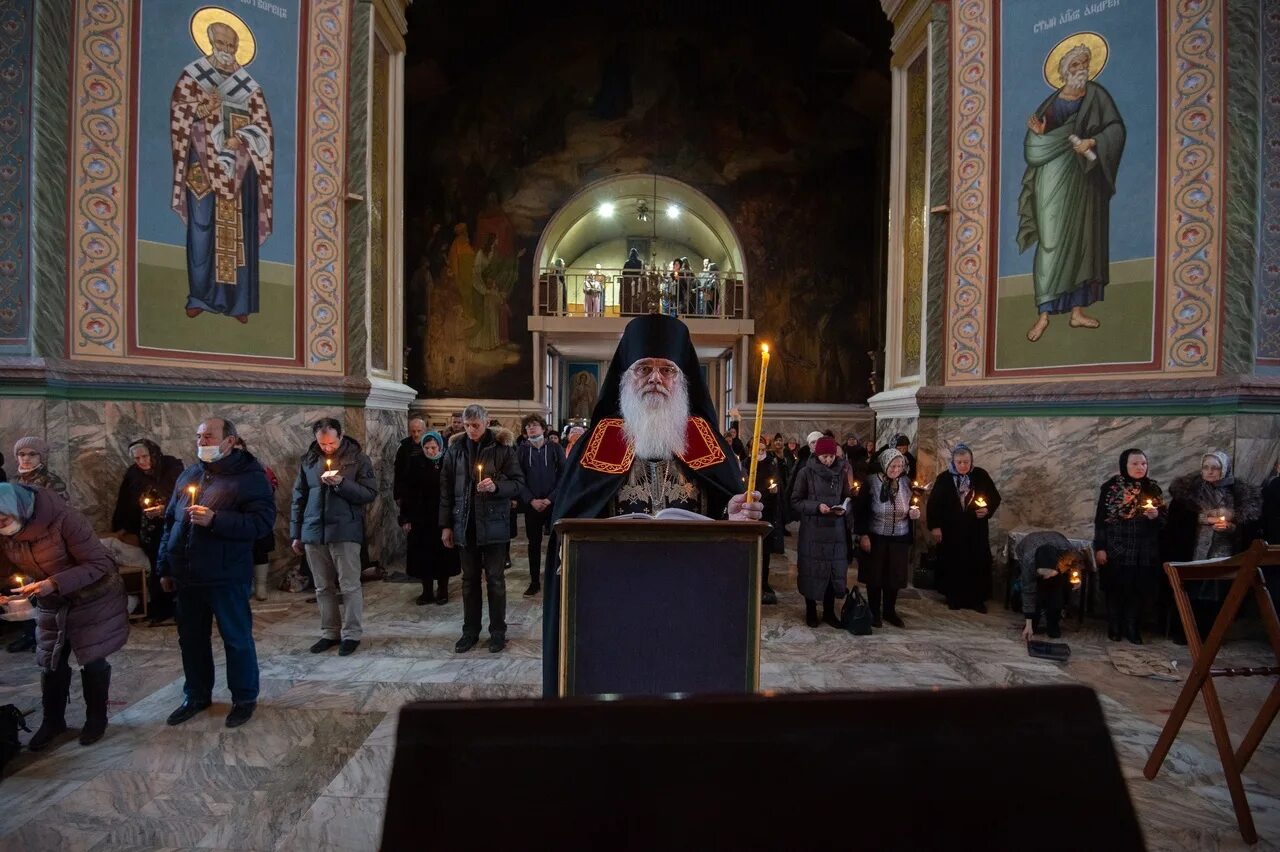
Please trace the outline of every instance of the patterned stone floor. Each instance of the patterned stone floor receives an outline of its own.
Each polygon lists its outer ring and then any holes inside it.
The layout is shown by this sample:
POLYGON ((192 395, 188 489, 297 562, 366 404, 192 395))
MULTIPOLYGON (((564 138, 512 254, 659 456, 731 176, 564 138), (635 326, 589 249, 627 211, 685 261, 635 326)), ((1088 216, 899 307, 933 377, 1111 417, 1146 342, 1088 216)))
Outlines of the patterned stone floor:
MULTIPOLYGON (((71 737, 42 755, 23 753, 8 766, 0 786, 0 851, 151 849, 294 850, 371 850, 377 847, 394 744, 396 710, 408 700, 533 697, 540 691, 540 600, 520 597, 528 578, 519 568, 508 575, 510 642, 505 653, 491 656, 481 646, 465 656, 452 653, 462 618, 456 579, 449 605, 415 607, 416 586, 389 582, 366 585, 366 636, 357 654, 347 658, 307 653, 317 634, 315 606, 304 595, 272 592, 270 601, 254 604, 262 680, 261 704, 252 722, 233 732, 222 727, 228 698, 222 691, 212 712, 174 729, 162 720, 180 702, 181 673, 174 627, 135 629, 126 649, 115 655, 110 727, 104 741, 84 748, 71 737)), ((1098 690, 1151 850, 1243 849, 1202 707, 1198 706, 1156 781, 1144 780, 1140 772, 1179 685, 1121 675, 1110 663, 1098 624, 1067 628, 1073 654, 1069 666, 1031 660, 1017 639, 1017 615, 994 608, 989 615, 950 611, 928 593, 901 604, 908 628, 856 638, 827 627, 811 630, 802 623, 803 603, 794 590, 794 564, 775 558, 773 578, 782 602, 764 612, 763 685, 774 690, 863 690, 1081 682, 1098 690)), ((1273 729, 1248 768, 1246 784, 1263 848, 1280 848, 1280 733, 1273 729)), ((0 702, 38 708, 38 676, 31 656, 0 653, 0 702)), ((1237 743, 1270 685, 1254 678, 1219 684, 1237 743)), ((1244 641, 1229 648, 1233 661, 1265 661, 1265 647, 1244 641)), ((69 722, 78 728, 83 711, 78 679, 74 682, 69 722)), ((1149 646, 1188 666, 1185 650, 1158 640, 1149 646)), ((524 565, 522 544, 516 546, 516 566, 524 565)))

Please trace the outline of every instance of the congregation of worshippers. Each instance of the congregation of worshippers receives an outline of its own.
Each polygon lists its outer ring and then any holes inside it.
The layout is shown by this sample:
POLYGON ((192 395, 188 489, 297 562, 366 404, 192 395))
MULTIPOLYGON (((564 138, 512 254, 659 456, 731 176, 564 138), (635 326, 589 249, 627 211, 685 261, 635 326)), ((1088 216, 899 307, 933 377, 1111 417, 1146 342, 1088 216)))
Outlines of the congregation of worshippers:
MULTIPOLYGON (((185 677, 184 699, 166 721, 178 725, 209 709, 215 684, 210 625, 215 621, 226 653, 226 678, 233 702, 224 724, 233 728, 251 719, 259 696, 251 601, 265 601, 270 587, 310 596, 317 606, 314 653, 356 654, 366 629, 361 585, 370 579, 364 513, 381 491, 392 490, 406 544, 405 572, 422 584, 413 601, 427 608, 461 593, 464 619, 454 651, 464 654, 479 645, 486 597, 489 617, 486 651, 499 654, 506 645, 506 573, 529 574, 525 597, 554 592, 557 551, 553 522, 564 516, 608 516, 680 505, 717 518, 765 520, 761 604, 778 604, 767 562, 779 555, 805 603, 804 622, 815 630, 847 628, 836 606, 856 594, 865 600, 873 630, 910 629, 898 602, 914 560, 924 552, 936 569, 937 597, 918 604, 986 612, 992 593, 992 545, 987 524, 1000 509, 1000 470, 986 470, 969 446, 957 444, 934 482, 921 482, 909 437, 896 436, 883 447, 833 430, 751 436, 734 420, 703 449, 724 474, 707 475, 685 443, 684 423, 710 403, 705 388, 670 359, 638 356, 619 376, 615 400, 602 399, 596 410, 621 413, 627 455, 643 460, 602 493, 588 463, 611 438, 607 420, 551 426, 537 413, 508 428, 472 403, 437 430, 415 416, 398 448, 391 477, 378 477, 371 459, 335 417, 315 421, 294 482, 281 482, 234 422, 211 411, 182 446, 162 447, 149 435, 133 435, 109 529, 95 529, 69 497, 46 440, 36 434, 15 438, 16 478, 0 483, 0 571, 8 581, 3 616, 17 631, 7 651, 33 654, 41 673, 42 715, 27 748, 40 751, 65 732, 73 660, 80 668, 87 717, 79 741, 90 745, 106 734, 112 653, 125 646, 142 594, 127 594, 118 564, 145 561, 147 627, 176 629, 185 677), (744 476, 755 455, 757 492, 724 500, 744 476), (290 557, 270 565, 277 527, 287 527, 290 557), (512 564, 511 545, 524 528, 528 565, 512 564), (278 517, 275 491, 291 487, 287 517, 278 517), (671 398, 675 419, 654 415, 671 398)), ((1098 489, 1089 568, 1100 581, 1109 640, 1142 644, 1144 630, 1170 630, 1185 643, 1160 580, 1161 563, 1238 554, 1254 537, 1280 543, 1280 462, 1263 483, 1235 479, 1230 456, 1214 448, 1184 461, 1185 473, 1167 484, 1148 477, 1150 460, 1140 448, 1131 448, 1098 489)), ((1050 529, 1024 540, 1008 599, 1023 615, 1022 637, 1062 636, 1065 607, 1085 565, 1080 548, 1050 529)), ((1206 581, 1190 592, 1196 621, 1206 631, 1222 603, 1223 585, 1206 581)))

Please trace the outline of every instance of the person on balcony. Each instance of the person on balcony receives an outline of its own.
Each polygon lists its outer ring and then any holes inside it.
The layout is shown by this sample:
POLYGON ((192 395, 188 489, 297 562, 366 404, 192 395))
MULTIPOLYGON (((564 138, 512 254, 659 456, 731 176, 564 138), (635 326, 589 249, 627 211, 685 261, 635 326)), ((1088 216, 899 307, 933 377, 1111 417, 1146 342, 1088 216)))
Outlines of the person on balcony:
POLYGON ((584 280, 583 293, 585 312, 588 317, 597 317, 603 315, 605 277, 600 264, 596 264, 594 272, 588 274, 584 280))
POLYGON ((627 259, 623 265, 623 271, 621 291, 619 296, 622 315, 635 314, 642 300, 640 292, 640 275, 643 268, 643 262, 639 259, 638 249, 631 248, 627 259))

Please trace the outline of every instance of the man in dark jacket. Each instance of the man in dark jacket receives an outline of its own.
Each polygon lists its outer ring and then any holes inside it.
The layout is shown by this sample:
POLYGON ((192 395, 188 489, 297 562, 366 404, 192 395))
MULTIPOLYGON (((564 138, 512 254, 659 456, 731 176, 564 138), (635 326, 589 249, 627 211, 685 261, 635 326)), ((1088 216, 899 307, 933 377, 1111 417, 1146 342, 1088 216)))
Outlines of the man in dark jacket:
POLYGON ((271 532, 277 512, 263 467, 250 453, 234 448, 235 425, 224 418, 210 417, 197 427, 197 462, 180 475, 165 512, 165 526, 155 568, 165 592, 176 592, 176 617, 185 678, 183 703, 167 718, 169 726, 183 723, 210 706, 215 671, 210 638, 212 623, 216 618, 226 655, 227 678, 233 704, 225 726, 235 728, 253 716, 259 689, 259 674, 249 601, 253 575, 253 542, 271 532))
POLYGON ((311 653, 321 653, 338 645, 341 657, 355 652, 362 637, 363 598, 361 584, 361 547, 364 541, 364 507, 377 498, 377 482, 371 461, 356 441, 342 434, 342 425, 334 418, 322 418, 313 425, 314 441, 301 459, 291 502, 290 535, 294 552, 305 556, 313 574, 321 624, 321 638, 310 647, 311 653), (343 598, 343 613, 340 620, 336 586, 340 588, 343 598))
POLYGON ((426 432, 426 422, 421 418, 416 417, 409 420, 408 425, 408 437, 404 438, 398 446, 394 462, 393 497, 398 507, 404 495, 403 491, 406 472, 410 459, 421 454, 421 441, 426 432))
MULTIPOLYGON (((530 584, 523 595, 532 596, 540 592, 541 560, 541 546, 544 532, 550 534, 550 521, 565 457, 559 446, 551 444, 546 440, 546 422, 539 414, 529 414, 522 420, 522 427, 526 440, 516 448, 525 483, 521 496, 528 547, 530 584)), ((556 538, 548 534, 547 567, 554 565, 556 538)))
POLYGON ((482 613, 481 570, 485 573, 489 602, 489 651, 495 653, 505 648, 505 563, 510 536, 511 501, 519 497, 524 486, 524 476, 517 458, 512 434, 506 429, 491 430, 487 427, 488 413, 482 406, 472 403, 463 412, 463 432, 451 437, 441 470, 440 521, 442 541, 446 547, 459 547, 463 581, 464 620, 463 634, 454 647, 457 653, 467 652, 478 643, 482 613))

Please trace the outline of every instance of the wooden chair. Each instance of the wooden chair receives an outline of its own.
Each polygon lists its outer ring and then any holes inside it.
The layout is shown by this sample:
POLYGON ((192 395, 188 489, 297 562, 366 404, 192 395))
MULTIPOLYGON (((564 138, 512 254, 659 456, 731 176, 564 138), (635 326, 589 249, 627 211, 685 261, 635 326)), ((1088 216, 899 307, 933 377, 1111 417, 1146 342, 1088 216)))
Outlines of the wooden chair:
POLYGON ((1280 710, 1280 622, 1265 584, 1261 567, 1280 565, 1280 546, 1269 546, 1258 539, 1243 553, 1227 558, 1181 563, 1166 563, 1164 569, 1171 584, 1175 603, 1187 638, 1187 646, 1194 665, 1144 769, 1144 775, 1149 781, 1156 776, 1190 710, 1197 693, 1203 693, 1205 706, 1228 786, 1241 835, 1248 844, 1256 843, 1258 839, 1240 775, 1280 710), (1273 666, 1234 668, 1214 667, 1215 659, 1249 592, 1254 594, 1277 664, 1273 666), (1233 749, 1213 678, 1258 676, 1278 678, 1237 751, 1233 749), (1232 580, 1225 600, 1203 647, 1184 583, 1191 580, 1232 580))

